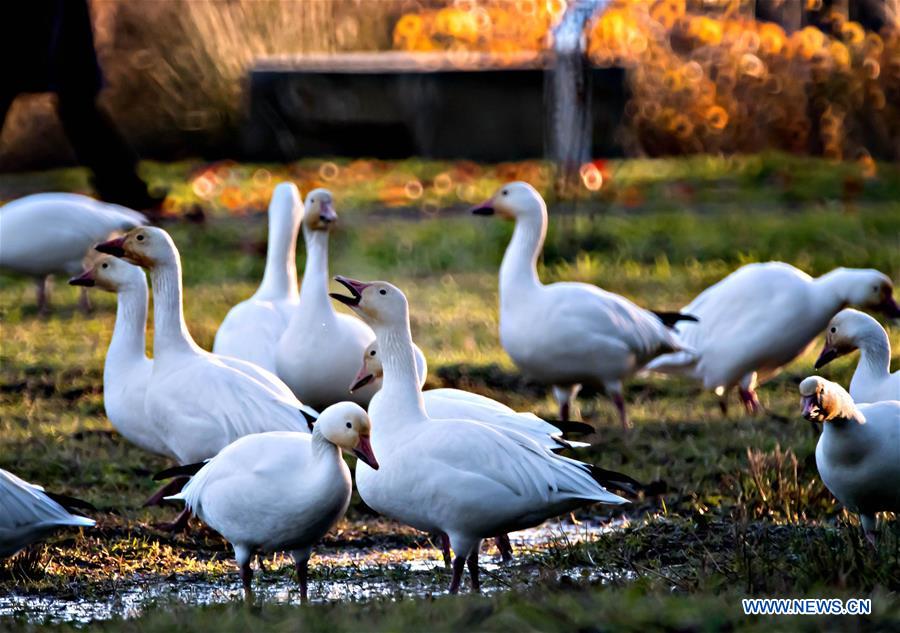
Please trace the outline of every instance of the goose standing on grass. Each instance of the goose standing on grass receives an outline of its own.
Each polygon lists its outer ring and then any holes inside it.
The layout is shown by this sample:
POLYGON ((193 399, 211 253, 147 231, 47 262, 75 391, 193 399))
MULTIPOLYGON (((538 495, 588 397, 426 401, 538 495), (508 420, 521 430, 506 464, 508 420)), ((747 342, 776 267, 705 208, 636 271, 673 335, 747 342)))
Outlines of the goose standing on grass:
POLYGON ((328 247, 330 233, 337 220, 331 193, 325 189, 315 189, 308 194, 302 227, 307 253, 299 303, 294 309, 289 325, 279 341, 276 354, 277 373, 299 398, 312 406, 320 409, 336 402, 351 400, 365 407, 375 391, 370 385, 348 395, 347 387, 357 373, 361 356, 366 348, 375 338, 371 328, 354 316, 336 312, 329 298, 328 247))
POLYGON ((377 471, 358 461, 356 469, 356 485, 363 500, 376 511, 426 532, 447 534, 455 556, 450 593, 458 593, 464 567, 468 564, 473 590, 479 590, 478 555, 483 539, 535 526, 547 519, 594 502, 620 504, 628 501, 608 491, 594 477, 591 465, 554 454, 526 436, 512 432, 502 433, 474 419, 433 420, 426 412, 416 370, 407 301, 401 290, 385 282, 364 283, 341 277, 335 277, 351 295, 331 295, 352 308, 375 329, 384 370, 383 387, 370 401, 369 414, 376 432, 372 444, 381 466, 377 471))
POLYGON ((308 562, 312 548, 346 513, 352 491, 350 471, 341 455, 341 449, 352 452, 371 468, 378 469, 379 465, 370 443, 370 423, 366 412, 355 403, 342 402, 325 409, 315 424, 311 434, 280 432, 261 433, 247 436, 232 443, 201 468, 180 493, 169 498, 184 501, 187 508, 232 544, 247 599, 251 597, 251 558, 256 554, 288 550, 293 557, 301 590, 301 602, 307 602, 308 562))
POLYGON ((814 367, 819 369, 835 359, 858 349, 860 353, 858 364, 850 383, 849 393, 856 403, 872 403, 887 400, 900 400, 900 370, 890 374, 891 348, 887 333, 875 319, 864 313, 851 309, 844 309, 833 318, 826 329, 826 343, 814 367))
POLYGON ((10 557, 31 544, 43 539, 56 530, 62 527, 91 527, 95 525, 95 520, 72 514, 69 509, 80 508, 93 508, 90 504, 73 498, 45 492, 42 487, 29 483, 0 468, 0 559, 10 557))
POLYGON ((856 405, 850 395, 838 384, 813 375, 800 384, 803 417, 812 422, 823 422, 823 429, 816 448, 816 464, 824 484, 841 503, 850 510, 859 514, 866 538, 874 545, 876 541, 876 516, 878 512, 900 512, 900 401, 895 400, 856 405))
MULTIPOLYGON (((95 247, 101 252, 119 257, 149 270, 154 300, 154 320, 153 365, 145 401, 145 414, 159 425, 160 435, 181 464, 196 463, 212 457, 233 441, 245 435, 270 431, 308 432, 307 417, 316 418, 318 413, 301 403, 275 375, 249 362, 208 352, 199 347, 190 335, 183 314, 183 293, 180 255, 172 239, 164 230, 152 227, 141 227, 95 247)), ((189 515, 183 513, 170 528, 183 529, 189 515)))
POLYGON ((154 362, 146 356, 145 332, 147 319, 148 291, 146 276, 143 269, 109 255, 99 255, 92 268, 69 280, 69 284, 84 287, 97 287, 117 294, 117 307, 116 320, 104 363, 103 386, 103 400, 107 418, 125 439, 146 451, 174 458, 158 428, 148 416, 145 409, 145 397, 154 362))
POLYGON ((303 216, 303 206, 299 190, 293 183, 280 183, 274 190, 268 210, 269 225, 267 254, 264 274, 258 290, 248 299, 234 306, 226 316, 215 337, 213 352, 249 361, 271 372, 276 373, 275 358, 276 347, 299 301, 296 270, 296 242, 300 223, 303 216))
POLYGON ((727 394, 735 385, 748 412, 755 413, 760 407, 755 387, 776 375, 784 366, 803 353, 837 313, 848 305, 864 306, 883 311, 890 317, 900 316, 900 310, 892 298, 892 281, 878 270, 838 268, 816 279, 781 261, 745 265, 698 295, 684 310, 699 318, 697 323, 679 323, 676 327, 680 339, 695 352, 689 354, 681 352, 660 357, 648 365, 648 370, 687 375, 700 381, 719 396, 723 413, 727 411, 727 394))
MULTIPOLYGON (((40 313, 46 313, 49 307, 48 276, 57 273, 73 276, 82 271, 84 258, 95 244, 109 238, 111 234, 127 230, 147 223, 146 216, 121 206, 101 202, 83 195, 67 193, 41 193, 27 196, 8 203, 0 209, 0 268, 37 278, 37 305, 40 313)), ((80 306, 84 312, 90 307, 86 293, 82 291, 80 306)))
POLYGON ((561 420, 569 419, 571 401, 582 384, 590 384, 604 389, 616 405, 623 428, 630 427, 623 395, 623 381, 659 355, 683 348, 667 325, 694 317, 675 313, 656 313, 643 309, 625 298, 585 283, 563 282, 544 285, 537 275, 537 261, 543 247, 548 221, 546 205, 539 193, 528 183, 514 182, 502 186, 491 199, 471 209, 477 215, 496 215, 515 220, 515 228, 500 268, 500 339, 505 350, 523 373, 537 381, 554 387, 554 394, 559 399, 561 420))

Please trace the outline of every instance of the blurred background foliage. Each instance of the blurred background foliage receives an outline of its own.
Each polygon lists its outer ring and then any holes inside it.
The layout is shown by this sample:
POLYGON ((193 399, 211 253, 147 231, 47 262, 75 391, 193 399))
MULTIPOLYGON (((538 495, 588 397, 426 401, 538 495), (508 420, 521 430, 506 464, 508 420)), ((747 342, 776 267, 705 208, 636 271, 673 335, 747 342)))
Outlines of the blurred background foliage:
MULTIPOLYGON (((891 160, 900 158, 900 25, 896 0, 613 0, 595 3, 599 9, 584 31, 587 52, 596 66, 625 66, 629 91, 623 134, 629 155, 754 152, 771 149, 814 154, 837 160, 857 160, 871 167, 872 155, 891 160), (861 7, 881 12, 877 28, 854 21, 861 7), (779 21, 756 20, 763 7, 779 21)), ((553 30, 566 7, 565 0, 238 0, 140 2, 93 0, 91 4, 98 48, 108 84, 102 98, 131 141, 145 156, 167 159, 201 155, 210 158, 237 156, 247 70, 257 58, 318 52, 389 50, 489 52, 496 56, 523 51, 549 52, 553 30)), ((10 113, 0 141, 0 170, 40 168, 69 157, 48 95, 20 98, 10 113)))

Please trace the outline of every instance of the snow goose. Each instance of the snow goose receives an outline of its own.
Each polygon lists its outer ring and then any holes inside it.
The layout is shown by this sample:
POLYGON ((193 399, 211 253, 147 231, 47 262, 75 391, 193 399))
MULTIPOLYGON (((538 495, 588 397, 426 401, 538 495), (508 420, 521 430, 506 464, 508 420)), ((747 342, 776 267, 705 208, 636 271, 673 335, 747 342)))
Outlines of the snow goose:
POLYGON ((881 512, 900 512, 900 438, 900 401, 895 400, 856 405, 850 395, 838 384, 813 375, 800 384, 803 417, 812 422, 824 422, 823 429, 816 448, 816 464, 824 484, 841 503, 851 511, 859 513, 863 529, 868 540, 875 545, 876 513, 881 512))
POLYGON ((254 554, 289 550, 295 563, 303 602, 307 601, 307 570, 312 547, 329 531, 346 512, 352 492, 350 471, 341 456, 341 449, 352 452, 372 469, 379 469, 370 441, 370 421, 365 411, 355 403, 343 402, 331 406, 322 413, 310 433, 272 432, 249 435, 234 442, 203 466, 180 493, 169 498, 184 501, 187 508, 232 544, 246 595, 251 596, 251 559, 254 554))
POLYGON ((329 275, 328 270, 328 251, 329 235, 337 220, 331 193, 325 189, 317 189, 310 192, 306 199, 306 209, 302 227, 307 253, 299 303, 294 309, 288 326, 278 343, 276 358, 277 373, 300 399, 314 407, 321 408, 340 401, 350 400, 366 406, 374 391, 374 387, 366 386, 349 395, 347 388, 359 368, 359 360, 367 345, 376 337, 370 328, 354 316, 336 312, 328 296, 329 275))
POLYGON ((870 403, 888 400, 900 400, 900 371, 890 373, 891 348, 887 333, 875 319, 868 315, 853 309, 845 309, 836 315, 828 325, 826 333, 826 343, 815 365, 817 370, 837 358, 858 349, 860 353, 859 362, 850 383, 849 393, 856 403, 870 403))
POLYGON ((702 382, 705 388, 715 390, 724 413, 727 409, 726 395, 736 385, 747 410, 752 413, 760 409, 755 387, 776 375, 782 367, 804 352, 835 314, 848 305, 866 306, 883 311, 893 317, 900 315, 900 311, 892 297, 892 282, 887 276, 875 270, 838 268, 818 278, 814 278, 792 266, 779 261, 745 265, 705 290, 682 310, 698 317, 698 322, 683 322, 675 326, 681 341, 693 350, 691 354, 680 352, 660 357, 648 365, 647 369, 666 373, 685 374, 702 382))
POLYGON ((554 394, 560 401, 560 419, 569 419, 571 399, 584 383, 603 388, 616 405, 623 428, 629 428, 623 395, 623 381, 658 355, 683 349, 666 324, 692 316, 667 313, 655 314, 620 296, 585 283, 562 282, 545 285, 539 280, 536 264, 544 243, 548 220, 546 205, 539 193, 528 183, 514 182, 502 186, 491 199, 471 209, 477 215, 496 215, 515 220, 515 228, 500 268, 500 339, 503 347, 522 372, 534 380, 554 387, 554 394))
MULTIPOLYGON (((172 239, 163 229, 140 226, 121 237, 98 245, 96 250, 119 257, 149 270, 154 299, 154 317, 153 366, 145 398, 145 411, 148 418, 157 421, 160 434, 171 452, 181 464, 200 462, 213 456, 230 443, 244 435, 269 431, 289 431, 308 432, 307 417, 317 418, 317 413, 301 403, 275 375, 249 362, 207 352, 198 346, 189 333, 183 314, 183 294, 180 256, 172 239)), ((170 527, 181 528, 189 515, 184 514, 170 527)))
POLYGON ((65 506, 85 508, 91 508, 90 504, 72 498, 45 492, 43 488, 29 483, 0 468, 0 558, 10 557, 29 545, 44 538, 57 529, 64 526, 83 527, 91 527, 95 525, 94 520, 72 514, 65 506))
MULTIPOLYGON (((106 239, 113 233, 127 230, 147 223, 146 217, 135 211, 116 205, 104 203, 82 195, 67 193, 43 193, 26 196, 8 203, 0 209, 0 268, 37 278, 37 300, 39 312, 45 313, 49 307, 47 280, 51 274, 60 273, 70 276, 81 273, 83 260, 93 245, 106 239)), ((88 308, 87 294, 82 292, 81 306, 84 311, 88 308)))
POLYGON ((372 397, 368 412, 377 431, 372 442, 381 467, 376 471, 360 461, 356 468, 357 487, 363 500, 376 511, 424 531, 448 535, 454 554, 451 593, 458 592, 464 567, 468 564, 473 590, 479 590, 478 555, 482 539, 535 526, 552 517, 593 502, 626 503, 625 499, 607 491, 593 476, 590 465, 557 455, 522 434, 500 432, 475 420, 457 419, 432 420, 425 409, 416 369, 406 296, 397 288, 385 282, 364 283, 341 277, 335 279, 349 290, 350 296, 335 293, 331 296, 354 309, 376 332, 384 373, 382 389, 372 397))
POLYGON ((300 222, 303 216, 303 208, 299 189, 292 183, 281 183, 274 190, 268 211, 269 221, 268 243, 265 270, 259 288, 250 298, 234 306, 226 316, 215 337, 213 352, 249 361, 271 372, 275 373, 275 351, 279 339, 286 329, 292 313, 299 300, 296 271, 296 243, 300 222))
POLYGON ((158 431, 157 427, 147 415, 144 406, 147 387, 154 362, 146 357, 145 335, 147 316, 148 294, 146 276, 142 268, 108 255, 100 255, 92 268, 69 280, 70 285, 100 288, 117 294, 117 314, 112 336, 105 359, 103 379, 103 397, 106 414, 111 423, 124 438, 144 450, 169 457, 175 457, 158 431))

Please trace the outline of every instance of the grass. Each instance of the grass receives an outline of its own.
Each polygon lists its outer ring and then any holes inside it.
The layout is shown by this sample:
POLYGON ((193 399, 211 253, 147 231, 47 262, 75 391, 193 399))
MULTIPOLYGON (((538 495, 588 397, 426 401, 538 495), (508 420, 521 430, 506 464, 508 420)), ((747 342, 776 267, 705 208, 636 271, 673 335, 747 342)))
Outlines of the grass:
MULTIPOLYGON (((236 604, 196 606, 163 602, 139 618, 91 625, 102 630, 326 630, 611 630, 834 629, 887 630, 900 619, 900 523, 886 521, 877 552, 861 539, 856 518, 844 512, 818 480, 814 459, 815 436, 798 414, 797 383, 810 372, 820 342, 760 391, 765 415, 721 417, 714 396, 685 381, 650 376, 630 380, 626 396, 636 428, 626 439, 618 429, 612 405, 599 393, 580 398, 580 415, 598 428, 583 456, 656 485, 659 495, 639 499, 623 513, 597 506, 578 513, 581 519, 625 518, 625 526, 579 544, 561 538, 520 551, 516 565, 485 579, 493 594, 483 597, 428 597, 448 582, 442 569, 416 570, 395 565, 408 554, 433 551, 425 536, 368 515, 357 502, 313 559, 313 584, 367 578, 393 586, 370 599, 298 609, 270 601, 254 612, 236 604), (738 601, 744 596, 872 597, 875 613, 869 618, 744 618, 738 601), (369 550, 369 564, 339 562, 340 555, 348 551, 369 550)), ((167 464, 128 445, 111 430, 102 409, 102 364, 115 310, 115 297, 95 291, 95 313, 86 319, 75 310, 76 290, 57 283, 54 313, 45 320, 35 316, 30 282, 0 276, 0 466, 54 490, 86 498, 98 506, 99 529, 60 535, 0 569, 0 594, 114 600, 135 583, 233 583, 237 572, 218 536, 199 530, 172 539, 151 527, 172 511, 139 507, 154 487, 148 475, 167 464)), ((617 173, 643 173, 648 191, 670 191, 680 179, 694 179, 693 203, 670 209, 661 193, 636 209, 611 201, 606 212, 588 204, 575 216, 554 205, 542 273, 545 280, 581 278, 658 309, 678 308, 708 285, 749 260, 784 259, 818 275, 838 265, 878 268, 900 280, 900 207, 881 193, 864 193, 852 204, 829 199, 839 188, 786 196, 784 187, 761 187, 762 175, 794 164, 794 183, 839 181, 847 167, 749 158, 728 170, 715 161, 665 161, 652 170, 643 160, 619 165, 617 173), (742 184, 731 197, 708 203, 724 179, 742 184)), ((418 214, 392 215, 374 192, 344 195, 335 187, 344 221, 332 240, 331 272, 397 282, 410 296, 414 336, 429 358, 430 386, 459 386, 553 417, 553 402, 544 389, 519 377, 498 343, 495 270, 512 227, 504 222, 446 213, 412 222, 418 214)), ((265 229, 263 217, 210 212, 206 223, 175 222, 168 225, 184 257, 187 321, 197 341, 207 348, 229 307, 252 292, 261 274, 265 229)), ((822 373, 847 385, 856 360, 854 356, 834 363, 822 373)), ((42 623, 0 618, 0 630, 42 630, 42 623)), ((289 580, 287 560, 278 557, 269 578, 289 580)), ((26 189, 34 183, 4 176, 0 187, 26 189)), ((893 349, 900 347, 900 334, 890 331, 893 349)))

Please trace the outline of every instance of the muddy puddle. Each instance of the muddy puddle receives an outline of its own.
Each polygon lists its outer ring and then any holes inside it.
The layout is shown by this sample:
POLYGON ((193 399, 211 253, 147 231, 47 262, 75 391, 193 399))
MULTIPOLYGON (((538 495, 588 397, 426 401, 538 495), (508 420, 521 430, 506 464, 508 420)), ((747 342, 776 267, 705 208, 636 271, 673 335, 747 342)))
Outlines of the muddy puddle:
MULTIPOLYGON (((449 571, 445 570, 440 552, 432 548, 402 548, 378 550, 345 547, 338 549, 321 548, 315 552, 311 561, 314 578, 309 583, 310 602, 359 601, 444 594, 449 581, 449 571)), ((156 604, 186 603, 192 605, 206 605, 243 600, 243 592, 236 572, 215 581, 184 575, 136 577, 124 580, 116 590, 100 596, 64 598, 37 594, 12 594, 0 597, 0 617, 18 617, 34 622, 66 622, 81 624, 118 617, 134 618, 156 604)), ((628 579, 631 572, 610 570, 597 566, 548 570, 535 562, 535 554, 545 550, 593 540, 602 534, 621 529, 626 525, 623 521, 574 524, 568 520, 549 522, 537 528, 511 534, 510 538, 516 551, 516 559, 508 565, 502 564, 495 548, 483 550, 481 558, 482 592, 491 593, 528 583, 530 579, 567 576, 580 582, 603 582, 628 579)), ((280 556, 266 560, 266 573, 256 572, 254 590, 257 604, 300 604, 299 591, 291 574, 272 571, 288 564, 289 558, 280 556)))

